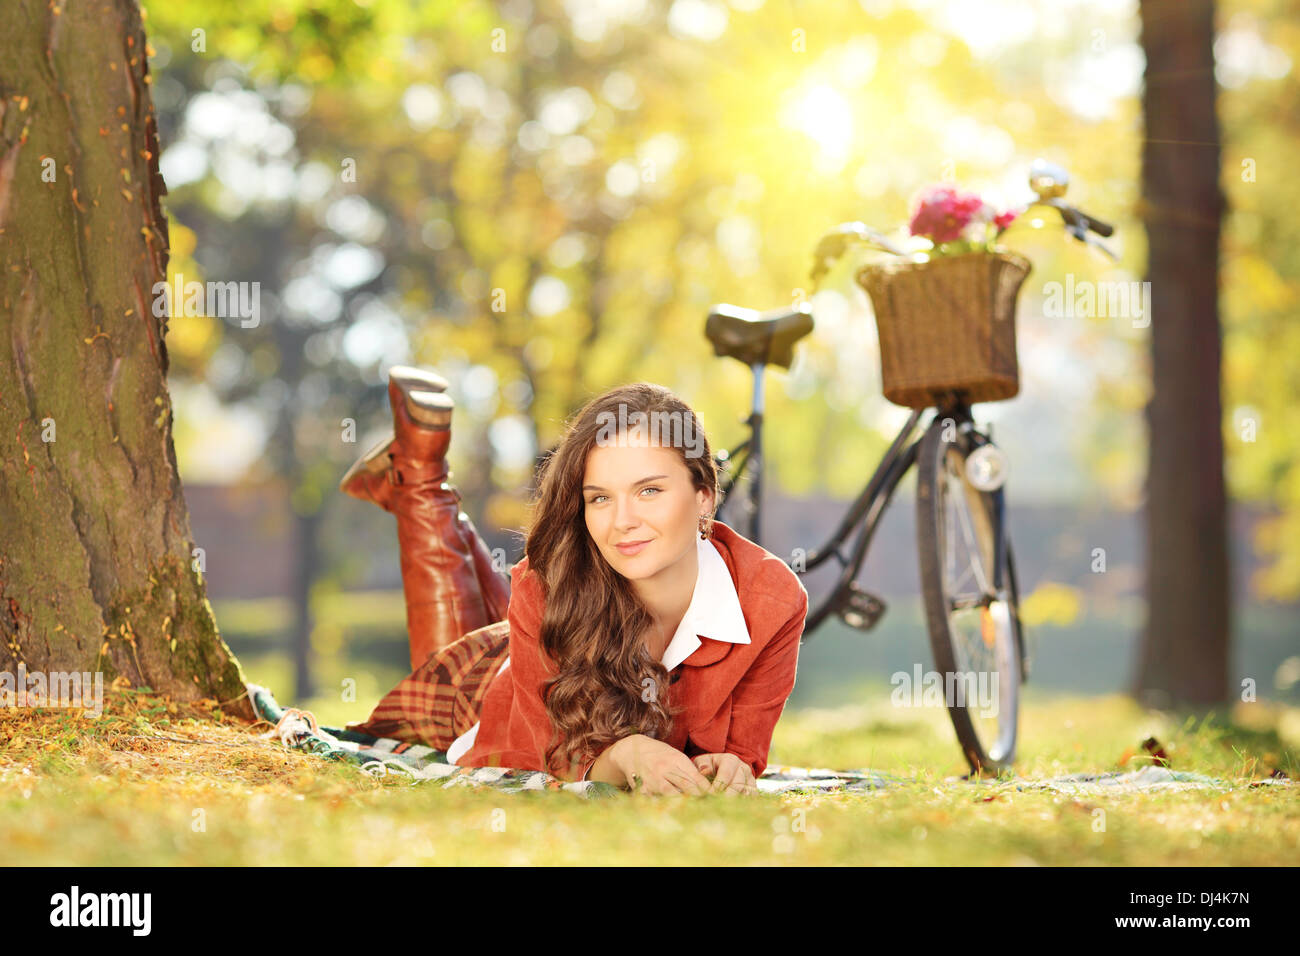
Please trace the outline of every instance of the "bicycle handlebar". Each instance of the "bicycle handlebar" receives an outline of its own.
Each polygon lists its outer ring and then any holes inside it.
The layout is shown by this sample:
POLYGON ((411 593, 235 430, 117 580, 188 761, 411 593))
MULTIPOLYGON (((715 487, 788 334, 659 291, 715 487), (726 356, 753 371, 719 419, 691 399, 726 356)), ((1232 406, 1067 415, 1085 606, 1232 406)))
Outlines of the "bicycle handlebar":
POLYGON ((1043 200, 1033 205, 1046 205, 1057 209, 1068 226, 1073 226, 1094 232, 1103 237, 1111 237, 1115 231, 1113 226, 1069 205, 1058 199, 1053 198, 1043 200))
POLYGON ((1119 261, 1119 257, 1113 250, 1089 233, 1094 233, 1099 236, 1108 237, 1114 234, 1114 226, 1069 205, 1059 198, 1041 198, 1038 202, 1031 204, 1031 208, 1037 205, 1048 206, 1057 210, 1064 221, 1066 232, 1078 241, 1097 247, 1113 261, 1119 261))

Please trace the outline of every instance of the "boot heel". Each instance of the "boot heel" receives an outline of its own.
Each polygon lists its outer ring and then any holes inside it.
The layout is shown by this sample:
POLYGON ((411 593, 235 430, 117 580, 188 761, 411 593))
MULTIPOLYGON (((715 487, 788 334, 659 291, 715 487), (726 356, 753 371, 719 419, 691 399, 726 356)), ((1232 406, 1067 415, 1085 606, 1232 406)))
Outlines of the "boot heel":
POLYGON ((423 427, 438 430, 450 429, 455 403, 451 396, 443 392, 437 392, 419 389, 404 391, 407 412, 413 421, 423 427))
POLYGON ((395 440, 393 455, 395 463, 436 463, 444 460, 451 438, 451 425, 455 402, 445 390, 446 380, 436 373, 408 366, 398 366, 390 370, 388 391, 393 417, 395 440))
POLYGON ((424 427, 439 428, 449 427, 454 403, 447 391, 449 384, 447 380, 436 372, 411 366, 398 365, 391 368, 389 372, 390 386, 403 398, 407 413, 413 421, 424 427))

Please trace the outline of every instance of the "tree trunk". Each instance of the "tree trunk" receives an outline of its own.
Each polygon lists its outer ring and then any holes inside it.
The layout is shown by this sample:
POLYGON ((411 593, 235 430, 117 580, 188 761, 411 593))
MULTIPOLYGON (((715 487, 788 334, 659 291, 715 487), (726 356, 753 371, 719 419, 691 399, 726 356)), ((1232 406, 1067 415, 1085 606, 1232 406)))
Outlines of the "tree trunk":
POLYGON ((159 202, 164 194, 141 15, 136 0, 51 5, 41 0, 7 0, 0 8, 0 390, 0 656, 5 670, 103 672, 106 684, 119 676, 182 700, 215 697, 228 709, 251 718, 239 666, 217 632, 191 534, 173 449, 164 318, 155 316, 153 288, 167 278, 168 227, 159 202))
POLYGON ((1207 707, 1227 701, 1230 634, 1230 585, 1220 388, 1221 341, 1218 316, 1219 234, 1225 201, 1219 186, 1220 154, 1213 55, 1214 7, 1212 0, 1141 0, 1141 40, 1147 60, 1143 98, 1146 131, 1142 161, 1142 213, 1148 235, 1153 393, 1147 412, 1150 452, 1146 494, 1148 615, 1134 690, 1142 701, 1159 706, 1207 707))

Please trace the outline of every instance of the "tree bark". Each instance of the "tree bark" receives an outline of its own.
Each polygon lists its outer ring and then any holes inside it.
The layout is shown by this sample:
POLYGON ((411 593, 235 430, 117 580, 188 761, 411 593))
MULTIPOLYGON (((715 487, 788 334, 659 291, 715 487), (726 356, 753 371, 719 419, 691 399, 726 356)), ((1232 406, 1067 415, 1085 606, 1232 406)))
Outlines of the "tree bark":
POLYGON ((167 279, 168 235, 143 23, 136 0, 53 5, 41 0, 7 0, 0 8, 0 381, 0 656, 6 670, 103 672, 106 684, 119 676, 182 700, 215 697, 229 710, 251 718, 240 668, 216 630, 191 532, 175 459, 167 382, 166 317, 155 316, 153 288, 167 279))
POLYGON ((1219 185, 1220 153, 1213 51, 1215 5, 1211 0, 1141 0, 1141 40, 1147 60, 1143 98, 1146 131, 1142 159, 1142 213, 1149 241, 1150 320, 1153 394, 1147 409, 1150 454, 1146 493, 1147 559, 1147 615, 1134 691, 1141 701, 1159 706, 1210 707, 1227 701, 1230 636, 1230 581, 1220 385, 1221 337, 1218 314, 1219 233, 1226 202, 1219 185))

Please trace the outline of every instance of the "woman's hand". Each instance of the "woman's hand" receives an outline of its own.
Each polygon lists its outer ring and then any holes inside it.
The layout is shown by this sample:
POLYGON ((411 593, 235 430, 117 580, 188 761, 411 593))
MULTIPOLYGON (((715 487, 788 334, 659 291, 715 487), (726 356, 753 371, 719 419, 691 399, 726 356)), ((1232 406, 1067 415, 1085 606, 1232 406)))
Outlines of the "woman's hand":
POLYGON ((713 781, 709 792, 715 792, 750 794, 758 792, 756 782, 750 765, 732 753, 711 753, 697 755, 693 761, 698 770, 713 781))
POLYGON ((613 755, 617 767, 624 774, 632 791, 650 794, 666 794, 679 793, 704 795, 709 792, 709 782, 692 761, 676 748, 645 735, 635 734, 624 738, 614 745, 617 749, 613 755))

